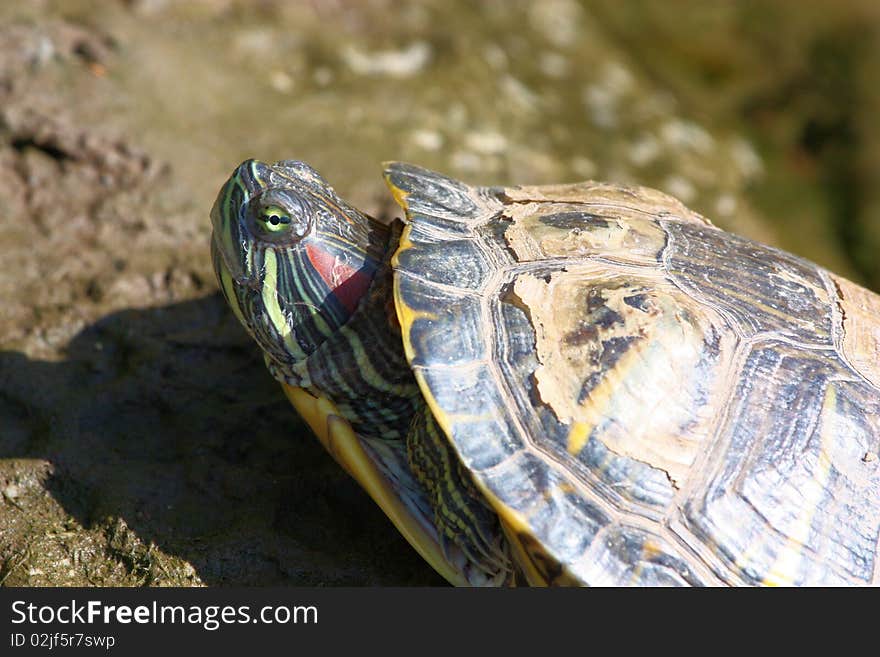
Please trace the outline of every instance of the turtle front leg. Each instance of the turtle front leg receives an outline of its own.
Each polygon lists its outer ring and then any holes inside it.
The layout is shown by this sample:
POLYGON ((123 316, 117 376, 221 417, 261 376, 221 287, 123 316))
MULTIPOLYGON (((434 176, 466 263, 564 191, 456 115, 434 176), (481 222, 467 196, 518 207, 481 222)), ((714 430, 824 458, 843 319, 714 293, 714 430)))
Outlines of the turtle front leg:
POLYGON ((415 413, 406 439, 407 457, 412 471, 425 490, 433 508, 437 530, 442 539, 447 559, 461 569, 470 583, 477 586, 502 586, 514 584, 516 574, 508 543, 496 514, 482 496, 452 450, 442 429, 437 424, 426 403, 422 403, 415 413))

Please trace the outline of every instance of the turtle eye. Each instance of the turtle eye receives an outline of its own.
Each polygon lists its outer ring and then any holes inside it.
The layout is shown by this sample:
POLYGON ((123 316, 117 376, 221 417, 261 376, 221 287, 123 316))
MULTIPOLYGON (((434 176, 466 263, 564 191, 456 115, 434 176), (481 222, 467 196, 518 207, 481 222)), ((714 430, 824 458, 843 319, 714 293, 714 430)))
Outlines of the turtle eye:
POLYGON ((280 189, 271 189, 251 200, 246 209, 246 221, 249 225, 253 235, 259 239, 274 243, 297 242, 309 232, 312 222, 312 215, 306 202, 294 193, 280 189))
POLYGON ((276 234, 285 232, 291 228, 292 221, 290 216, 282 207, 271 205, 262 208, 256 218, 257 226, 267 233, 271 233, 276 234))

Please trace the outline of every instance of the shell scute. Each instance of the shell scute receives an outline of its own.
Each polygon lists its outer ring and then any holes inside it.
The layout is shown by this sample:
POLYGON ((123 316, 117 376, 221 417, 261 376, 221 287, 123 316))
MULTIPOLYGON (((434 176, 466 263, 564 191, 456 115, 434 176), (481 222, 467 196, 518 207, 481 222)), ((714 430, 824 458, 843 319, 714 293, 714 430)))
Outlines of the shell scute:
MULTIPOLYGON (((444 240, 473 239, 488 269, 476 287, 465 269, 460 286, 452 273, 445 281, 448 294, 480 297, 480 309, 448 314, 431 329, 464 346, 476 336, 485 346, 481 360, 447 367, 442 356, 454 347, 416 349, 416 376, 457 453, 503 521, 532 581, 550 583, 657 584, 806 584, 879 583, 878 542, 880 535, 880 369, 880 298, 799 258, 722 231, 669 197, 647 190, 589 183, 535 188, 469 189, 470 199, 491 199, 492 210, 464 216, 465 233, 446 229, 438 219, 409 212, 416 239, 407 248, 442 251, 444 240)), ((435 308, 441 299, 405 271, 397 271, 396 286, 414 307, 420 294, 435 308)), ((416 325, 402 321, 405 336, 416 325)))
POLYGON ((707 460, 704 485, 697 487, 685 506, 686 522, 738 575, 751 582, 815 584, 822 583, 871 582, 875 571, 876 548, 880 534, 880 469, 862 459, 865 453, 876 449, 880 434, 880 403, 875 392, 848 374, 836 355, 820 352, 802 352, 782 343, 766 343, 751 351, 732 394, 726 422, 720 427, 714 455, 707 460))
POLYGON ((764 332, 771 332, 803 342, 831 345, 834 319, 832 297, 825 279, 817 267, 797 257, 735 235, 688 224, 670 222, 665 226, 671 241, 666 253, 667 268, 675 283, 705 303, 733 318, 738 329, 747 337, 764 332))

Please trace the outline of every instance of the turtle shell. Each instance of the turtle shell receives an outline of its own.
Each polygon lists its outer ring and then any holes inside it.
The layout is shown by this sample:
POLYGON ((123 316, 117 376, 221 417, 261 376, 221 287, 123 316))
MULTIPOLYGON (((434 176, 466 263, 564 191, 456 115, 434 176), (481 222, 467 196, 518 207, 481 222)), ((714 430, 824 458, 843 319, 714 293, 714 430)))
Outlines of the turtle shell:
POLYGON ((672 198, 650 189, 596 184, 501 188, 474 187, 408 164, 393 163, 385 171, 392 192, 407 212, 408 224, 395 257, 395 301, 408 358, 425 399, 468 472, 497 513, 531 584, 877 584, 880 514, 880 297, 801 258, 720 230, 672 198))

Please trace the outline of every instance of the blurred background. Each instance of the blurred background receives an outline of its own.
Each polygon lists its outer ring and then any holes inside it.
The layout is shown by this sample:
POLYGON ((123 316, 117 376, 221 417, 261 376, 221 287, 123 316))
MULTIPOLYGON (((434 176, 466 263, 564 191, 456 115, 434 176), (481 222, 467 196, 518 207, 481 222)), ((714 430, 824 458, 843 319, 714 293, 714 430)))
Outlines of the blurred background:
POLYGON ((288 584, 438 584, 438 580, 302 427, 217 293, 208 255, 210 206, 224 178, 246 157, 307 159, 356 205, 379 216, 394 212, 379 176, 382 160, 405 159, 481 184, 538 184, 591 178, 660 187, 724 228, 795 252, 874 290, 880 290, 880 5, 873 0, 786 0, 709 3, 692 0, 393 1, 95 0, 5 0, 0 12, 0 583, 21 585, 288 584))

